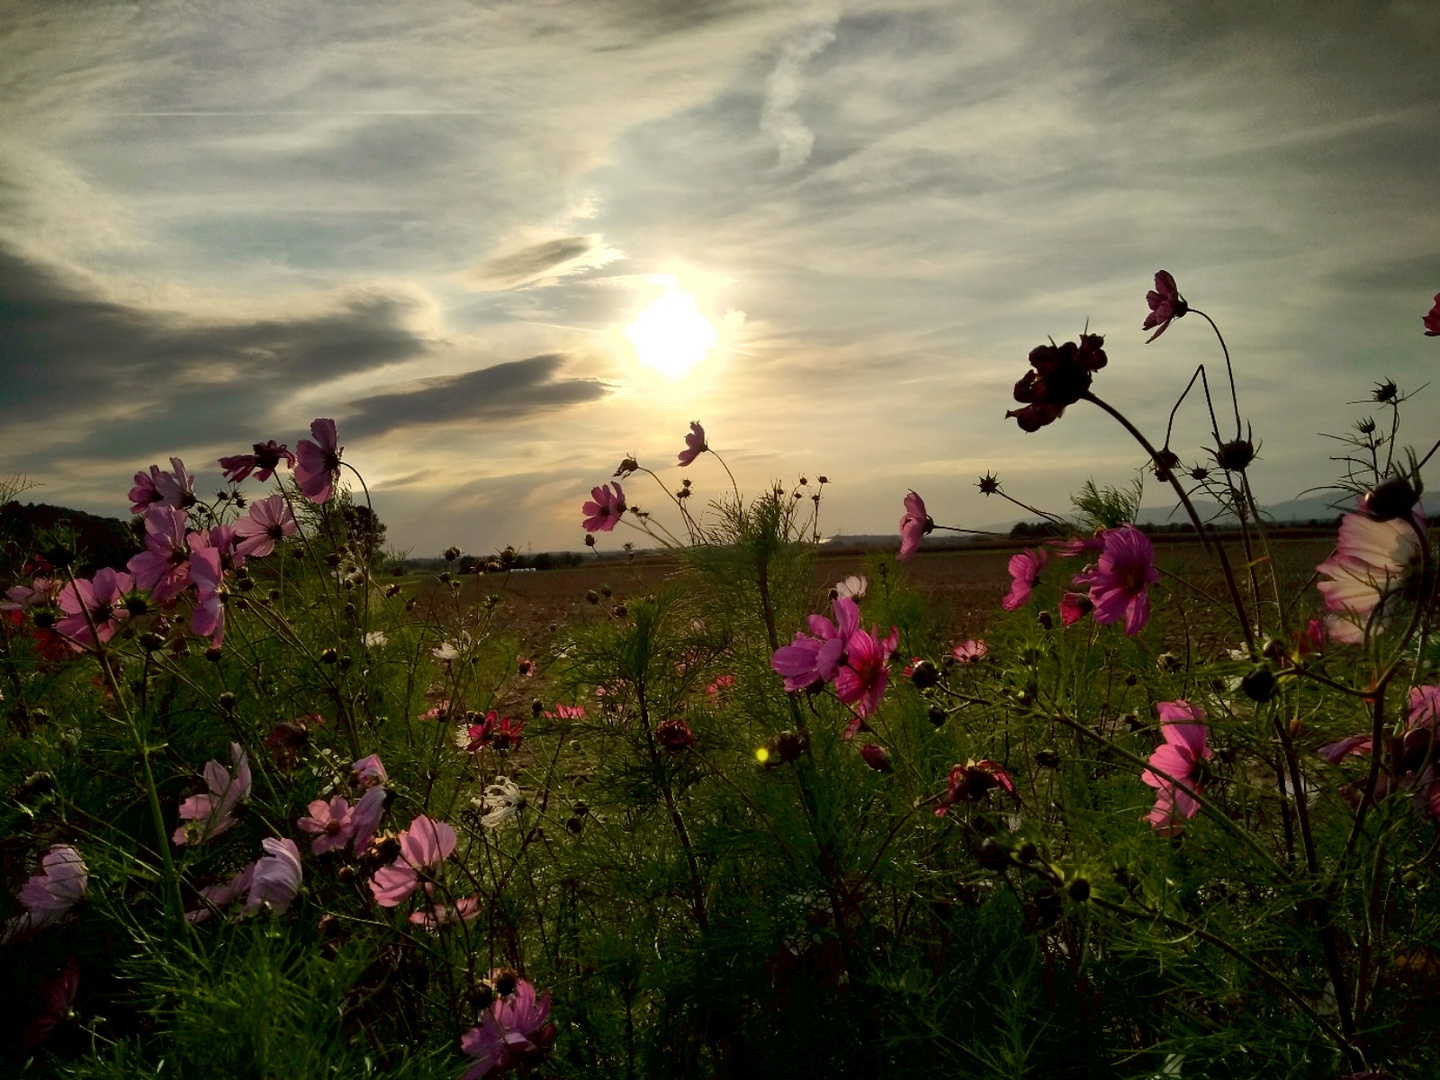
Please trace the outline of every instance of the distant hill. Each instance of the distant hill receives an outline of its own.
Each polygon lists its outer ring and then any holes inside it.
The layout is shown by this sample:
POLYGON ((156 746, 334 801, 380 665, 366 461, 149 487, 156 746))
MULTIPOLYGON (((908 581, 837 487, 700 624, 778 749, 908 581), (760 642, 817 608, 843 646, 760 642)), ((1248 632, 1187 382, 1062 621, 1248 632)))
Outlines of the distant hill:
POLYGON ((123 569, 126 563, 142 546, 129 522, 47 504, 22 504, 13 500, 0 506, 0 575, 12 579, 23 573, 30 559, 38 556, 53 564, 62 563, 73 556, 76 574, 88 575, 103 567, 123 569))

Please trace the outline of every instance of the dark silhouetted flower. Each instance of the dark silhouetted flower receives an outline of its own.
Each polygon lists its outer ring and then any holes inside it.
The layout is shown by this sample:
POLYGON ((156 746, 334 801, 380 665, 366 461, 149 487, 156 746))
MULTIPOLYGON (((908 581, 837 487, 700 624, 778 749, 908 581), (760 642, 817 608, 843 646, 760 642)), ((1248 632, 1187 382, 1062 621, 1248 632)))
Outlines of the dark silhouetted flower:
POLYGON ((1173 319, 1184 316, 1189 310, 1188 305, 1180 295, 1173 277, 1168 271, 1161 270, 1155 274, 1155 289, 1147 293, 1147 302, 1151 310, 1142 327, 1142 331, 1155 328, 1155 332, 1147 340, 1147 344, 1160 336, 1168 327, 1173 319))
POLYGON ((1107 357, 1103 349, 1103 337, 1099 335, 1081 334, 1079 344, 1070 341, 1058 346, 1053 344, 1038 346, 1028 355, 1032 369, 1014 387, 1014 399, 1026 406, 1019 410, 1007 411, 1006 416, 1016 418, 1022 430, 1033 432, 1059 418, 1067 406, 1079 400, 1090 389, 1093 373, 1106 365, 1107 357))
POLYGON ((611 492, 612 484, 607 484, 592 489, 592 500, 583 504, 582 511, 585 517, 582 523, 584 529, 589 533, 600 531, 612 531, 627 509, 624 493, 620 483, 616 481, 611 492))
POLYGON ((226 479, 233 483, 239 483, 255 471, 256 479, 262 482, 267 481, 283 460, 292 470, 296 463, 295 455, 290 452, 286 444, 277 444, 271 440, 265 443, 254 443, 252 454, 229 456, 218 460, 226 479))
POLYGON ((310 429, 315 441, 299 440, 296 455, 298 462, 293 468, 293 475, 303 495, 312 503, 323 504, 331 498, 335 484, 338 480, 343 448, 338 443, 338 435, 335 420, 327 418, 318 418, 312 422, 310 429))
POLYGON ((698 456, 709 449, 703 428, 698 422, 690 422, 691 432, 685 436, 686 449, 678 454, 678 463, 680 467, 689 467, 698 456))

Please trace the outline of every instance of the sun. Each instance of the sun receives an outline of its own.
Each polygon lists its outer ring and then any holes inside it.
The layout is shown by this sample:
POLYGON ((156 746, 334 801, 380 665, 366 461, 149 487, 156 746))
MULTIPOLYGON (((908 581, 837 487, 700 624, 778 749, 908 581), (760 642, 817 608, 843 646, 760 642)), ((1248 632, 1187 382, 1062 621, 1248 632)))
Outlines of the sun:
POLYGON ((675 381, 682 379, 697 365, 703 361, 719 339, 719 332, 713 323, 700 312, 696 298, 672 284, 667 284, 662 295, 638 314, 624 331, 641 363, 675 381))

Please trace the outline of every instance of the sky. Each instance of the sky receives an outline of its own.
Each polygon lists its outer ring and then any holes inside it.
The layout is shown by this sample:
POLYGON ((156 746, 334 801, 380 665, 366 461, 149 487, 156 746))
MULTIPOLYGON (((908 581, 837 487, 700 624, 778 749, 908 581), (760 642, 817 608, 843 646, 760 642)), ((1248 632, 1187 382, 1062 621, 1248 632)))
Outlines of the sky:
MULTIPOLYGON (((941 524, 976 527, 1016 516, 974 487, 987 470, 1024 501, 1060 511, 1084 480, 1126 484, 1144 456, 1115 422, 1084 402, 1033 435, 1004 417, 1034 345, 1103 333, 1109 360, 1093 389, 1155 438, 1197 364, 1223 394, 1223 360, 1209 325, 1191 314, 1147 346, 1145 294, 1160 268, 1226 333, 1242 411, 1261 450, 1252 478, 1262 502, 1288 499, 1334 476, 1332 434, 1364 415, 1371 385, 1387 377, 1412 390, 1434 378, 1440 346, 1420 325, 1440 286, 1440 21, 1429 3, 1251 2, 875 0, 805 3, 735 0, 406 0, 97 3, 10 0, 0 11, 0 469, 37 485, 23 497, 123 517, 132 473, 179 455, 210 492, 222 486, 216 459, 270 438, 295 446, 315 417, 332 417, 395 547, 412 552, 580 549, 582 502, 631 453, 673 491, 687 475, 701 504, 730 490, 719 461, 675 466, 693 419, 748 494, 825 474, 824 533, 893 533, 911 487, 941 524)), ((1172 446, 1189 464, 1212 443, 1201 407, 1183 406, 1172 446)), ((1439 434, 1432 386, 1408 410, 1401 438, 1427 449, 1439 434)), ((653 480, 627 480, 629 499, 674 524, 653 480)), ((601 548, 645 538, 618 529, 601 548)))

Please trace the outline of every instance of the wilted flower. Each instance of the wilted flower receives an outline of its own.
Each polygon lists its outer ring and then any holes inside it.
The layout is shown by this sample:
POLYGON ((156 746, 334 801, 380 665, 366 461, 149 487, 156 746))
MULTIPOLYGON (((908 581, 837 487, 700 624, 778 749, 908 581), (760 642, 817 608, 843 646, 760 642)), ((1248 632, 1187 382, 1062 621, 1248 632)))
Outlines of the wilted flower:
POLYGON ((1155 332, 1147 340, 1147 344, 1160 336, 1168 327, 1173 319, 1184 316, 1189 311, 1188 304, 1180 295, 1173 277, 1168 271, 1161 270, 1155 274, 1155 289, 1147 293, 1146 300, 1151 310, 1142 327, 1142 331, 1155 328, 1155 332))
POLYGON ((287 444, 276 444, 273 439, 263 443, 254 443, 252 454, 228 456, 218 460, 226 479, 233 483, 240 483, 256 470, 256 479, 262 482, 267 481, 283 460, 289 468, 294 469, 296 462, 295 455, 288 450, 287 444))
POLYGON ((78 989, 79 977, 79 962, 77 956, 71 955, 59 973, 39 984, 38 994, 42 1002, 42 1009, 29 1020, 22 1037, 22 1049, 27 1052, 44 1042, 59 1025, 70 1017, 78 989))
POLYGON ((690 433, 685 436, 686 449, 678 454, 678 466, 683 467, 689 467, 698 456, 709 450, 703 428, 698 422, 690 422, 690 433))
POLYGON ((283 914, 298 893, 303 874, 299 850, 293 840, 266 838, 260 842, 268 855, 258 860, 254 867, 248 891, 246 910, 253 912, 263 907, 276 914, 283 914))
POLYGON ((472 799, 472 803, 480 812, 481 827, 493 829, 518 814, 526 803, 517 783, 502 775, 495 778, 495 782, 485 788, 480 797, 472 799))
POLYGON ((368 788, 382 784, 388 779, 388 774, 378 754, 371 754, 352 763, 351 768, 355 778, 362 786, 368 788))
POLYGON ((58 922, 85 894, 88 884, 88 869, 81 855, 74 847, 64 844, 52 846, 42 859, 40 873, 32 876, 19 892, 18 899, 26 912, 0 927, 0 944, 20 935, 31 933, 58 922))
POLYGON ((250 506, 248 516, 240 519, 234 524, 234 532, 238 540, 236 551, 243 556, 263 557, 273 553, 276 543, 298 531, 298 526, 289 507, 278 493, 258 501, 250 506))
POLYGON ((656 741, 663 749, 672 752, 679 752, 694 745, 694 736, 687 722, 682 718, 670 718, 657 725, 654 732, 656 741))
POLYGON ((1001 492, 1001 484, 998 477, 992 473, 988 472, 979 478, 976 486, 982 494, 987 496, 1001 492))
POLYGON ((395 907, 415 891, 419 883, 419 871, 436 869, 454 850, 458 841, 454 829, 446 823, 433 821, 425 815, 420 815, 413 820, 409 828, 399 834, 400 857, 389 865, 379 869, 370 882, 370 888, 378 904, 383 907, 395 907))
POLYGON ((617 481, 613 484, 614 492, 609 483, 592 489, 592 500, 583 504, 582 512, 585 516, 582 525, 587 532, 611 531, 621 519, 624 513, 628 509, 621 484, 617 481))
POLYGON ((972 759, 963 765, 955 764, 950 771, 947 790, 939 799, 935 813, 937 817, 946 816, 950 807, 959 801, 979 801, 991 788, 1000 787, 1018 802, 1018 796, 1013 782, 1000 764, 987 759, 976 761, 972 759))
POLYGON ((247 755, 238 744, 231 744, 232 772, 215 760, 207 761, 203 771, 208 793, 190 797, 183 801, 179 809, 181 822, 192 822, 176 829, 172 838, 175 844, 199 843, 219 835, 235 825, 234 810, 249 797, 251 785, 251 773, 247 755))
POLYGON ((1440 293, 1436 293, 1435 303, 1431 310, 1422 320, 1425 327, 1425 336, 1440 336, 1440 293))
POLYGON ((900 520, 899 528, 901 539, 900 549, 896 557, 898 561, 905 561, 911 558, 919 547, 922 537, 932 532, 935 526, 933 520, 928 516, 923 499, 912 489, 904 499, 905 513, 900 520))
POLYGON ((1154 549, 1148 538, 1131 523, 1118 528, 1106 530, 1102 537, 1103 549, 1095 569, 1075 577, 1075 584, 1088 585, 1096 623, 1107 624, 1125 618, 1125 634, 1133 636, 1143 628, 1149 617, 1148 587, 1160 579, 1154 563, 1154 549))
POLYGON ((185 919, 192 924, 198 924, 210 918, 215 911, 227 906, 247 893, 252 882, 257 863, 252 862, 234 875, 229 882, 205 887, 199 890, 202 901, 201 907, 185 912, 185 919))
POLYGON ((1194 797, 1176 786, 1178 781, 1193 791, 1198 790, 1198 762, 1211 758, 1212 752, 1208 747, 1203 711, 1183 700, 1156 703, 1164 742, 1151 756, 1148 769, 1142 773, 1141 780, 1158 791, 1156 802, 1147 818, 1155 830, 1163 835, 1172 835, 1180 830, 1182 818, 1192 818, 1200 806, 1194 797))
POLYGON ((1079 343, 1069 342, 1059 346, 1053 344, 1038 346, 1028 355, 1032 369, 1014 387, 1015 400, 1025 405, 1021 410, 1007 411, 1006 416, 1016 418, 1022 430, 1033 432, 1059 418, 1067 406, 1079 400, 1089 390, 1094 372, 1105 366, 1108 360, 1103 348, 1103 337, 1099 335, 1081 334, 1079 343))
POLYGON ((327 418, 318 418, 312 422, 310 430, 315 442, 303 439, 298 442, 296 453, 298 460, 293 467, 293 476, 303 495, 312 503, 323 504, 332 497, 335 484, 338 480, 343 448, 338 443, 338 435, 335 420, 327 418))
POLYGON ((1397 601, 1404 597, 1419 570, 1420 542, 1411 518, 1376 521, 1362 514, 1347 514, 1342 518, 1335 553, 1316 568, 1326 579, 1317 584, 1327 607, 1326 628, 1331 639, 1346 644, 1361 644, 1368 633, 1382 633, 1397 601))
POLYGON ((1012 579, 1012 585, 1007 595, 1002 601, 1002 607, 1008 611, 1017 610, 1028 601, 1047 559, 1046 552, 1042 549, 1027 549, 1023 552, 1012 556, 1008 564, 1008 569, 1012 579))
POLYGON ((467 1031, 461 1038, 462 1051, 477 1061, 459 1080, 478 1080, 494 1070, 505 1070, 519 1062, 524 1056, 540 1053, 554 1036, 553 1025, 546 1025, 549 1009, 548 991, 537 1000, 533 985, 524 979, 516 979, 513 994, 497 996, 481 1019, 480 1025, 467 1031))

